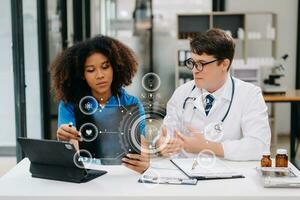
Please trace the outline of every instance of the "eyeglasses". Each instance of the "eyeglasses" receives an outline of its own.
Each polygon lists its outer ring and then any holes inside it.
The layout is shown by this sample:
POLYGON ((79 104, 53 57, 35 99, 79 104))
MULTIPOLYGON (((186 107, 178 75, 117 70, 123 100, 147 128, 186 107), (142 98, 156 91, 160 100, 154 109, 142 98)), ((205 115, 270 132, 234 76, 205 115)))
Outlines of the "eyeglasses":
POLYGON ((215 59, 215 60, 204 63, 194 61, 192 58, 188 58, 190 59, 185 60, 185 65, 188 69, 192 70, 195 67, 198 71, 202 71, 205 65, 207 65, 220 60, 222 59, 215 59))

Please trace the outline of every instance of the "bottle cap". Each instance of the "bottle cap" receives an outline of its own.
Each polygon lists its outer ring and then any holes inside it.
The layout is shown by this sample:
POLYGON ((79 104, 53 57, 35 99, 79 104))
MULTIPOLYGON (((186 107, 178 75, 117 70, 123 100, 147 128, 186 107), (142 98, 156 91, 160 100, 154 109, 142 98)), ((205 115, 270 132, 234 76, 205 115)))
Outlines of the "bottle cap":
POLYGON ((271 155, 270 151, 264 151, 262 155, 265 156, 270 156, 271 155))
POLYGON ((277 151, 277 154, 282 154, 287 155, 287 150, 285 149, 277 149, 276 153, 277 151))

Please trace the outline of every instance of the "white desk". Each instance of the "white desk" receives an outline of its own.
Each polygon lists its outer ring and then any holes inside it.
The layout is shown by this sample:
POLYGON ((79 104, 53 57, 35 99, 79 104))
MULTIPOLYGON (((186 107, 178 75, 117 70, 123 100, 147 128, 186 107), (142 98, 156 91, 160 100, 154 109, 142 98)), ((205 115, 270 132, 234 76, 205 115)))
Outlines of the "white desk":
POLYGON ((87 183, 79 184, 41 179, 31 177, 29 170, 30 161, 26 158, 16 166, 4 176, 0 178, 0 199, 56 199, 82 199, 86 200, 93 199, 116 199, 129 200, 137 199, 141 200, 154 199, 174 200, 179 199, 203 199, 208 200, 223 199, 251 199, 274 200, 278 199, 283 200, 295 199, 300 200, 300 189, 287 189, 263 188, 258 175, 254 168, 260 163, 258 162, 228 162, 228 166, 232 167, 244 174, 246 178, 240 179, 217 180, 199 181, 196 186, 178 185, 153 185, 138 183, 137 181, 140 175, 122 166, 114 166, 109 169, 103 168, 109 173, 87 183))

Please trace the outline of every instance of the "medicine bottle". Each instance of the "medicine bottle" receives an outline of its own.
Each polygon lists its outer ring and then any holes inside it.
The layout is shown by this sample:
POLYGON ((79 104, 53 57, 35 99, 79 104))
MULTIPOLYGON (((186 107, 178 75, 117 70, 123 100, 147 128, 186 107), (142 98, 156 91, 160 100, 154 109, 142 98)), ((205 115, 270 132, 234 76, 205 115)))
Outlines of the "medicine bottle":
POLYGON ((270 157, 270 152, 263 152, 263 156, 261 160, 261 167, 272 167, 272 161, 270 157))
POLYGON ((276 167, 288 167, 288 159, 287 150, 285 149, 277 149, 276 160, 276 167))

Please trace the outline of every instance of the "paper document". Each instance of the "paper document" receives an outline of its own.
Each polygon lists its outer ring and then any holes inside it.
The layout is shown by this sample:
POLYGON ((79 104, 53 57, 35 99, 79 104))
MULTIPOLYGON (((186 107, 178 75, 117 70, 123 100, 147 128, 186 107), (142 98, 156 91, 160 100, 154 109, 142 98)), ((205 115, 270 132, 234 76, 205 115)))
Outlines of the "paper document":
POLYGON ((198 159, 196 160, 192 158, 179 158, 177 159, 172 159, 172 162, 188 176, 191 177, 195 177, 200 179, 219 178, 234 178, 243 177, 242 174, 231 169, 225 164, 225 162, 215 157, 213 161, 208 159, 207 160, 203 159, 204 160, 198 159), (197 162, 196 164, 195 166, 195 162, 197 162))
POLYGON ((169 161, 165 162, 165 161, 161 163, 157 162, 151 164, 150 168, 145 171, 142 175, 139 180, 139 182, 145 183, 164 184, 170 184, 191 185, 196 185, 197 183, 197 179, 191 179, 169 161))

